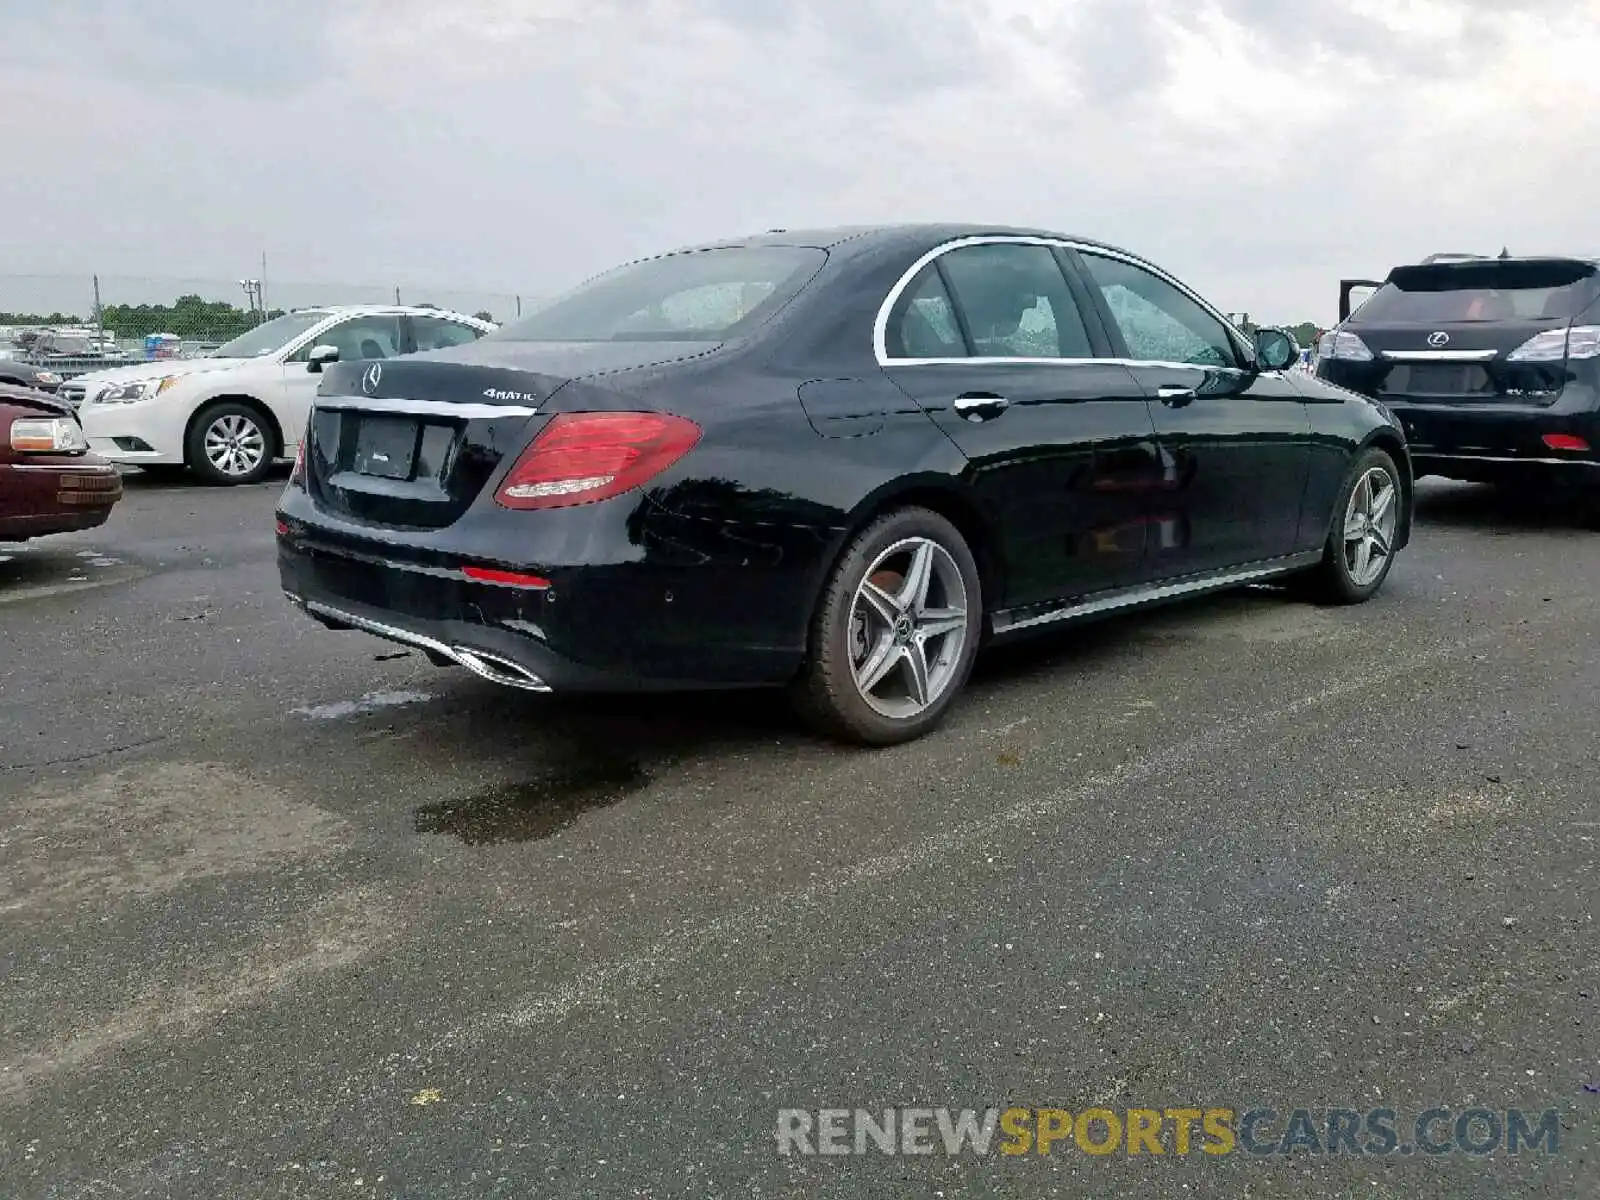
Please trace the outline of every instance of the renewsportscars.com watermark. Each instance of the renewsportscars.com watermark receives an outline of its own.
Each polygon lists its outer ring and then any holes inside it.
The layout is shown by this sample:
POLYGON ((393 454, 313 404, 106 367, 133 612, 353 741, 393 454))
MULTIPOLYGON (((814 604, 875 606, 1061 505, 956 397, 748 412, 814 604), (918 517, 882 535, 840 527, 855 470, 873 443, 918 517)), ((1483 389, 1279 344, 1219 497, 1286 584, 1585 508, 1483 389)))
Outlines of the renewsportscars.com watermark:
POLYGON ((961 1109, 900 1107, 877 1110, 833 1108, 777 1110, 776 1139, 780 1155, 864 1156, 868 1154, 1010 1156, 1080 1153, 1100 1157, 1122 1154, 1130 1156, 1253 1155, 1437 1156, 1458 1153, 1481 1157, 1495 1154, 1560 1153, 1560 1113, 1555 1108, 1532 1114, 1519 1109, 1429 1108, 1408 1119, 1393 1109, 1296 1108, 1282 1112, 1273 1108, 1189 1107, 1067 1110, 1056 1108, 961 1109))

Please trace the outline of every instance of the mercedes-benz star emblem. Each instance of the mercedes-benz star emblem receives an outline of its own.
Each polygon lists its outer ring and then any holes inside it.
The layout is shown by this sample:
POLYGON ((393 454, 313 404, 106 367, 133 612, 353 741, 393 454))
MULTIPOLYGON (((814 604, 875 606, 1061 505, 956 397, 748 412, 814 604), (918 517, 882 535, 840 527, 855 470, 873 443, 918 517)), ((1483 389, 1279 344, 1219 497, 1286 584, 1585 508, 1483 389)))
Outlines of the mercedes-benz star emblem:
POLYGON ((370 396, 377 391, 382 375, 382 367, 380 363, 373 363, 365 371, 362 377, 362 388, 364 393, 370 396))
POLYGON ((1448 333, 1444 331, 1435 331, 1428 336, 1427 340, 1428 344, 1433 347, 1442 347, 1449 343, 1450 337, 1448 333))

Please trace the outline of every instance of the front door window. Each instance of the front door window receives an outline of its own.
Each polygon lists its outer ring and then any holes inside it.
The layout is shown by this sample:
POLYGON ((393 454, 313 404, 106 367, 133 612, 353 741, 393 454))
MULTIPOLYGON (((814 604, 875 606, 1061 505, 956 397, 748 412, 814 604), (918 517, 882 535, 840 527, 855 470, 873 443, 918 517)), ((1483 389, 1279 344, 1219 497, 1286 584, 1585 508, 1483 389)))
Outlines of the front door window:
POLYGON ((1221 322, 1196 301, 1159 276, 1127 262, 1085 252, 1081 255, 1093 280, 1099 288, 1133 360, 1235 369, 1240 366, 1238 349, 1221 322))
POLYGON ((316 336, 293 357, 295 361, 306 361, 312 348, 323 345, 333 345, 339 349, 339 361, 345 362, 394 357, 402 353, 400 317, 392 315, 366 315, 352 318, 330 327, 316 336))

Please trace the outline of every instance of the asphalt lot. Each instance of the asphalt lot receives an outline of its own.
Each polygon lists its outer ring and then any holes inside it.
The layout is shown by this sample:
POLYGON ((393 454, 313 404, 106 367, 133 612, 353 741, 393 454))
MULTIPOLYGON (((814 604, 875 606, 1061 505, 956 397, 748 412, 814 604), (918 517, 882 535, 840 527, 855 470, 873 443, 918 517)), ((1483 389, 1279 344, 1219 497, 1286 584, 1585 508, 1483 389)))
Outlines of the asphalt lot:
POLYGON ((281 483, 225 492, 129 479, 129 495, 105 529, 0 552, 0 1197, 319 1197, 1560 1196, 1600 1195, 1600 761, 1593 752, 1600 676, 1600 537, 1558 513, 1473 488, 1424 483, 1419 532, 1376 602, 1326 611, 1257 590, 1091 627, 987 658, 954 719, 928 741, 879 753, 849 752, 803 734, 777 700, 744 696, 579 702, 507 692, 361 635, 328 633, 291 611, 278 591, 269 511, 281 483), (1065 1145, 1048 1157, 780 1157, 773 1137, 778 1108, 1025 1105, 1082 1107, 1560 1108, 1564 1123, 1558 1155, 1093 1157, 1065 1145))

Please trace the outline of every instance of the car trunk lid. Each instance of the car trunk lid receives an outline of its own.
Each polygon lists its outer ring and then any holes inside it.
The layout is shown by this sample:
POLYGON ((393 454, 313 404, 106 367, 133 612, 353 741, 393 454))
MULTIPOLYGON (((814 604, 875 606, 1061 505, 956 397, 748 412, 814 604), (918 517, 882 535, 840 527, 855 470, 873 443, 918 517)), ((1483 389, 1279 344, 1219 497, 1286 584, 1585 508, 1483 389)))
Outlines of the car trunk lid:
MULTIPOLYGON (((394 359, 333 364, 328 368, 312 412, 303 453, 304 485, 318 507, 343 519, 390 528, 435 529, 449 525, 469 509, 509 456, 517 455, 542 428, 558 405, 554 398, 578 378, 665 364, 685 358, 685 347, 658 343, 475 343, 445 351, 394 359)), ((604 407, 606 398, 620 403, 620 394, 584 387, 589 406, 604 407)), ((697 342, 691 352, 699 356, 717 347, 697 342)))

